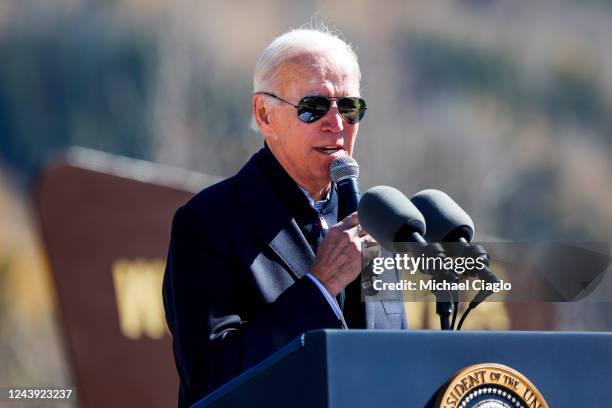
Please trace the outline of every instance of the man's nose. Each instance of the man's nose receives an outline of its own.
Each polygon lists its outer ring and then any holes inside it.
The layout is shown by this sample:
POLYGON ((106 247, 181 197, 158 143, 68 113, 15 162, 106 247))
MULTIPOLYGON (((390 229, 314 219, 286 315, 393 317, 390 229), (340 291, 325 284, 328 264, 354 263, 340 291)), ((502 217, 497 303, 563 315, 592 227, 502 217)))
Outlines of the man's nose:
POLYGON ((337 133, 342 131, 344 127, 343 119, 338 109, 336 101, 333 101, 328 112, 324 116, 321 120, 323 121, 322 126, 322 130, 326 130, 328 131, 337 133))

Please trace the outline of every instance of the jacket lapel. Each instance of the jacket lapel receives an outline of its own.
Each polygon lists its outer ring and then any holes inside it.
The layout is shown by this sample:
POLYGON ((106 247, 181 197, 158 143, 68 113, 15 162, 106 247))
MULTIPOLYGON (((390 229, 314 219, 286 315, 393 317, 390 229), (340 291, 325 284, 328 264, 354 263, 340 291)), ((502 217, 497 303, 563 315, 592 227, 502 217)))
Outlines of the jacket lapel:
POLYGON ((253 156, 236 176, 237 184, 237 190, 240 202, 244 210, 246 224, 276 253, 296 280, 307 274, 314 259, 314 254, 295 221, 257 165, 253 156))
POLYGON ((284 229, 279 231, 269 244, 272 249, 283 261, 294 275, 298 279, 307 274, 314 259, 314 254, 300 230, 295 221, 292 218, 290 224, 284 229))

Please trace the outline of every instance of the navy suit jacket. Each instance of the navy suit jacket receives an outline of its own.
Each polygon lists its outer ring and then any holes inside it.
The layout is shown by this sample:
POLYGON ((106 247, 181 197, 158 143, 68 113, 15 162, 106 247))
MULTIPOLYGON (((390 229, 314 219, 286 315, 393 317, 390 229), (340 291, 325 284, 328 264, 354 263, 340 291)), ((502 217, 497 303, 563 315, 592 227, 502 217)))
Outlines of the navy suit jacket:
MULTIPOLYGON (((256 160, 261 150, 234 176, 203 190, 177 211, 173 220, 171 240, 163 286, 163 296, 167 322, 173 337, 173 350, 180 379, 179 406, 191 405, 216 388, 267 357, 306 331, 327 328, 347 328, 342 318, 338 319, 318 287, 306 275, 315 256, 295 221, 275 190, 275 181, 264 175, 256 160)), ((369 302, 365 304, 366 328, 399 329, 407 327, 401 302, 369 302)))

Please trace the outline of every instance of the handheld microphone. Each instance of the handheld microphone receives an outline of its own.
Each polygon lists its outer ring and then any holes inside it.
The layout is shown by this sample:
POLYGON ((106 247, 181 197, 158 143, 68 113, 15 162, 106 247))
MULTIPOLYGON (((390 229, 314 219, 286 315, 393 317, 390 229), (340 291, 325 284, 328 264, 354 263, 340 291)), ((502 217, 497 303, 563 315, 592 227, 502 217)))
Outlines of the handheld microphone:
MULTIPOLYGON (((337 221, 342 220, 349 215, 357 210, 360 199, 360 194, 357 179, 359 175, 359 167, 355 159, 349 156, 341 156, 333 160, 330 166, 330 174, 331 178, 336 185, 338 197, 338 206, 337 221)), ((371 294, 372 287, 367 276, 371 274, 371 263, 365 267, 365 274, 366 278, 364 279, 364 272, 354 280, 347 285, 344 292, 345 299, 343 313, 348 326, 351 327, 365 327, 365 308, 361 301, 362 290, 364 294, 371 294)))
POLYGON ((338 199, 338 222, 357 210, 360 198, 360 194, 357 179, 359 175, 359 167, 355 159, 349 156, 341 156, 333 160, 330 166, 330 175, 337 187, 338 199))

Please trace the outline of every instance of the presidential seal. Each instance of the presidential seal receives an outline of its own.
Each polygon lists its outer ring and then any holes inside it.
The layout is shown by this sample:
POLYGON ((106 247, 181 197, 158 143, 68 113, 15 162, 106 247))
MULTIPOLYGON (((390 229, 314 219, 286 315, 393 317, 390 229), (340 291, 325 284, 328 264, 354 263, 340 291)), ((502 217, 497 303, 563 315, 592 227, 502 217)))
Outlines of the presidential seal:
POLYGON ((484 363, 470 366, 463 369, 450 378, 438 396, 436 407, 441 408, 549 408, 542 395, 526 377, 514 369, 500 364, 490 363, 484 363))

